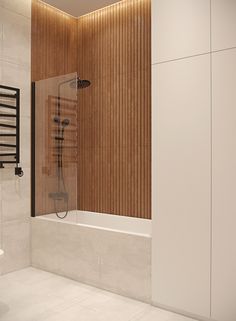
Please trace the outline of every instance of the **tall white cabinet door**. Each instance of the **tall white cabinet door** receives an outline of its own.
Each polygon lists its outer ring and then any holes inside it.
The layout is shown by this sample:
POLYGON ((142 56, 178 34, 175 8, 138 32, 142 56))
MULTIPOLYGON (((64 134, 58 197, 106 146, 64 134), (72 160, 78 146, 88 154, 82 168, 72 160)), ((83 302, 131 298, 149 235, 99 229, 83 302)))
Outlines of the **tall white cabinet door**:
POLYGON ((153 188, 153 233, 152 294, 153 303, 174 309, 205 317, 210 317, 210 232, 211 158, 211 124, 210 81, 210 55, 206 55, 165 63, 153 66, 153 134, 152 138, 153 144, 152 174, 153 188))
POLYGON ((213 233, 212 264, 212 315, 213 319, 221 321, 236 321, 236 49, 213 53, 213 225, 212 229, 213 233))
POLYGON ((152 0, 152 62, 153 64, 185 57, 206 53, 210 51, 210 0, 152 0))
POLYGON ((236 46, 236 0, 211 0, 211 15, 212 19, 211 20, 212 26, 211 31, 212 29, 212 50, 217 51, 215 50, 220 50, 228 48, 232 48, 236 46))

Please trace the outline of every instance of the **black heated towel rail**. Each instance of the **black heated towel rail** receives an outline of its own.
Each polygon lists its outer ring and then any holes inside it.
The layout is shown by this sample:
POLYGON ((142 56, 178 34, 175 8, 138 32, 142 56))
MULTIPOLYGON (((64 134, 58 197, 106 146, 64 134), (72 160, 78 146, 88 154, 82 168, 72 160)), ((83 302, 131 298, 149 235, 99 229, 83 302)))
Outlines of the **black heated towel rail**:
POLYGON ((4 165, 9 164, 15 164, 15 175, 23 176, 23 172, 21 167, 19 167, 20 159, 20 89, 12 87, 0 85, 0 168, 4 168, 4 165))

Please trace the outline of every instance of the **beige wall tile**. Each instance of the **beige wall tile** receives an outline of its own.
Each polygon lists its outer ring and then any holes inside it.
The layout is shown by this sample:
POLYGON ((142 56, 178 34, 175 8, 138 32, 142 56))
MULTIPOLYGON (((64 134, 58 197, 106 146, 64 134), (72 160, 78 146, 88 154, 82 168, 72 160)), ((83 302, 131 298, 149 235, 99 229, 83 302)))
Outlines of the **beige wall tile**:
POLYGON ((151 261, 151 240, 150 238, 103 230, 103 229, 90 228, 40 219, 32 219, 32 262, 33 266, 68 277, 121 294, 145 301, 150 301, 150 283, 151 273, 150 269, 151 261))
POLYGON ((14 166, 9 165, 5 169, 0 171, 0 209, 2 221, 0 228, 0 242, 5 252, 4 258, 2 261, 2 267, 3 273, 5 273, 26 267, 30 263, 29 248, 29 225, 30 209, 30 48, 31 38, 30 40, 31 27, 30 14, 31 0, 24 0, 20 1, 10 0, 0 0, 0 83, 9 86, 20 88, 21 92, 21 157, 24 168, 25 176, 21 179, 14 176, 14 166))
POLYGON ((26 17, 29 18, 31 17, 31 0, 0 0, 0 6, 5 8, 15 13, 17 13, 26 17))
POLYGON ((0 19, 2 26, 2 53, 1 58, 7 61, 19 64, 22 64, 30 67, 30 58, 31 52, 30 54, 31 32, 31 23, 30 19, 26 18, 11 11, 1 8, 0 13, 0 19))
POLYGON ((2 264, 2 269, 3 273, 7 273, 13 271, 29 266, 30 262, 29 256, 30 248, 30 223, 29 219, 25 221, 18 221, 3 223, 2 242, 3 242, 4 256, 2 264))
POLYGON ((91 284, 98 285, 99 279, 99 263, 96 244, 96 238, 91 237, 90 229, 82 229, 75 225, 44 220, 32 219, 32 263, 33 265, 51 272, 57 273, 64 276, 70 277, 77 280, 91 284))
POLYGON ((5 85, 20 88, 21 92, 20 91, 21 105, 21 116, 24 117, 29 117, 30 115, 30 107, 31 101, 30 103, 31 91, 31 81, 30 70, 29 66, 21 65, 3 60, 0 59, 0 65, 2 72, 2 78, 1 82, 5 85))
POLYGON ((136 298, 143 301, 150 302, 151 288, 150 284, 151 274, 151 238, 139 236, 131 235, 123 233, 103 232, 101 242, 102 246, 100 259, 101 263, 101 284, 103 288, 134 298, 136 298))

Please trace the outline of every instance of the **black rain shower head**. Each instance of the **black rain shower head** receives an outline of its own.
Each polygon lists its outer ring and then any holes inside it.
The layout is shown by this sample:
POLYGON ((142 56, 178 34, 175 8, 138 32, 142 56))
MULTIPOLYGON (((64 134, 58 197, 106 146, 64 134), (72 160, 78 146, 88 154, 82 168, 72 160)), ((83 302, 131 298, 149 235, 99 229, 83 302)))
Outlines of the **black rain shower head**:
POLYGON ((91 84, 92 83, 88 80, 83 80, 79 78, 75 79, 77 80, 72 80, 70 83, 70 87, 72 88, 79 89, 83 89, 89 87, 91 84))

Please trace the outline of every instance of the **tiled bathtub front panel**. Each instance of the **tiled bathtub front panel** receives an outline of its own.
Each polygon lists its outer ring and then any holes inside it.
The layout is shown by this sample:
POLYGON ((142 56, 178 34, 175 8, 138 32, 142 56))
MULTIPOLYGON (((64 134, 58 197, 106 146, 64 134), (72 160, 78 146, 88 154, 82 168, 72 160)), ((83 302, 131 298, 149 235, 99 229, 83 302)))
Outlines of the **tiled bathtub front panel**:
POLYGON ((64 223, 37 219, 32 219, 32 265, 36 267, 86 283, 123 295, 144 301, 150 301, 151 255, 151 238, 147 237, 99 229, 64 223))

